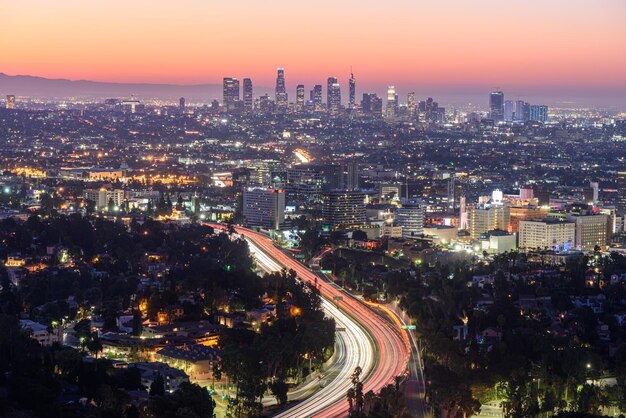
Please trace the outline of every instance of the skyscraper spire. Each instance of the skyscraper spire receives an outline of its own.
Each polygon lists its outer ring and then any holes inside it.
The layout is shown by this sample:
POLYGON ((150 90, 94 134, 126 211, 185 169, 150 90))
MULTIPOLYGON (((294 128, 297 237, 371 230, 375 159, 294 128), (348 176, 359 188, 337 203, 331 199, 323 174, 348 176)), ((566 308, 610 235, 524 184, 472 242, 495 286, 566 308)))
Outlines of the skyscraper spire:
POLYGON ((356 81, 354 77, 354 75, 352 71, 352 67, 351 65, 350 69, 349 90, 349 108, 354 108, 356 104, 356 81))

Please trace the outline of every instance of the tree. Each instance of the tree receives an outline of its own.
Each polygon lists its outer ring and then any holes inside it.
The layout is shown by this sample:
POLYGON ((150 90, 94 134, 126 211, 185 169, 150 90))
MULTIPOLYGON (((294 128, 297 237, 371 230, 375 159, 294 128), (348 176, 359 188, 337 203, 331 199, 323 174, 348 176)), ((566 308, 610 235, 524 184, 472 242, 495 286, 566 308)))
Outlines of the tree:
POLYGON ((278 403, 282 406, 286 405, 288 398, 287 394, 288 392, 288 386, 283 379, 275 379, 270 385, 270 389, 275 397, 278 403))
POLYGON ((149 390, 149 394, 151 397, 158 396, 164 396, 165 394, 165 383, 163 378, 159 373, 151 384, 149 390))

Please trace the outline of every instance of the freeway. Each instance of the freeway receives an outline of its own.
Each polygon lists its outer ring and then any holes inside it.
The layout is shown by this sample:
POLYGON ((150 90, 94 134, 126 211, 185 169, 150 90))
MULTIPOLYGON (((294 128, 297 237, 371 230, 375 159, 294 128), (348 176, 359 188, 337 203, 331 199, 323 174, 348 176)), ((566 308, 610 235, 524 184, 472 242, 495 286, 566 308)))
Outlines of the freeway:
MULTIPOLYGON (((271 260, 288 269, 293 269, 301 279, 317 286, 324 300, 324 308, 329 315, 335 318, 338 326, 347 329, 344 336, 348 356, 340 374, 326 386, 307 399, 280 413, 276 417, 345 417, 348 412, 348 404, 346 400, 346 393, 351 384, 350 375, 357 365, 363 369, 362 379, 364 386, 364 392, 372 391, 377 392, 405 372, 409 358, 410 348, 407 343, 407 338, 401 329, 396 329, 362 302, 332 283, 322 280, 306 267, 275 247, 272 241, 261 233, 242 227, 235 227, 235 231, 247 240, 257 259, 267 263, 271 260)), ((211 226, 223 227, 213 224, 211 226)))

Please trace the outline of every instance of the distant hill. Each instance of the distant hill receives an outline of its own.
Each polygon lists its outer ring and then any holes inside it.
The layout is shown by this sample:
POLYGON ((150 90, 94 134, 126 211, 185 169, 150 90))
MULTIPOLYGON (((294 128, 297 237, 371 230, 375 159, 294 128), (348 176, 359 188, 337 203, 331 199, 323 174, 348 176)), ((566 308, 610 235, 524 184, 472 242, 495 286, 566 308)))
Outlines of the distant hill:
POLYGON ((186 85, 164 84, 99 82, 83 80, 51 79, 27 75, 20 75, 12 76, 0 72, 0 98, 7 94, 41 98, 96 98, 127 97, 134 96, 138 98, 147 99, 177 100, 181 97, 185 97, 189 101, 203 101, 207 102, 213 99, 222 97, 222 84, 204 84, 186 85))

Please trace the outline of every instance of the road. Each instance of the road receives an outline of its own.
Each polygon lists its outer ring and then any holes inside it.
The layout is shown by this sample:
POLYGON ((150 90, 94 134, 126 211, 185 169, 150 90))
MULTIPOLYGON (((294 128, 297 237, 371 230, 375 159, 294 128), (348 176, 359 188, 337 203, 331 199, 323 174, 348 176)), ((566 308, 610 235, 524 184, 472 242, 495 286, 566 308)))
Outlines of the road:
POLYGON ((405 372, 410 354, 410 347, 407 343, 407 338, 401 329, 396 329, 361 301, 355 298, 334 284, 321 279, 303 265, 275 247, 272 241, 263 234, 241 227, 235 227, 235 231, 246 239, 259 262, 267 262, 271 260, 288 269, 293 269, 301 279, 317 286, 324 300, 324 308, 327 314, 336 319, 338 327, 345 328, 344 338, 348 355, 340 374, 312 396, 277 415, 277 417, 345 417, 348 413, 348 403, 346 399, 346 393, 351 384, 350 376, 355 367, 359 366, 363 369, 362 380, 364 384, 364 392, 372 391, 377 392, 386 385, 393 383, 396 376, 400 376, 405 372))

